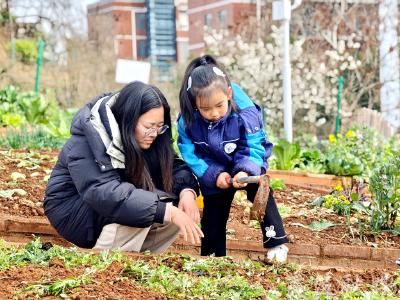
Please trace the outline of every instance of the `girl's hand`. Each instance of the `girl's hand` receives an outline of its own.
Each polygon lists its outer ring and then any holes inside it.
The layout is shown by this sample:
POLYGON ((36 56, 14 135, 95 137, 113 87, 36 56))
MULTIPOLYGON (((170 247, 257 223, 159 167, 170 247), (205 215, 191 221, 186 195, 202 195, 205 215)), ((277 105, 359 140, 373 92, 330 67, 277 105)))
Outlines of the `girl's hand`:
POLYGON ((185 242, 189 239, 192 244, 199 244, 200 242, 201 237, 205 237, 202 231, 196 223, 184 212, 180 209, 176 207, 172 206, 171 209, 171 222, 178 226, 182 235, 183 235, 185 242))
POLYGON ((180 193, 180 200, 178 206, 178 208, 184 211, 196 224, 200 224, 200 216, 199 209, 197 205, 195 196, 195 192, 190 190, 185 190, 180 193))
POLYGON ((247 183, 242 183, 238 182, 238 179, 242 177, 246 177, 249 175, 245 172, 241 171, 239 172, 234 176, 233 181, 233 186, 236 188, 243 188, 247 186, 247 183))
POLYGON ((225 189, 229 188, 231 186, 230 179, 231 181, 231 177, 230 174, 226 172, 221 172, 217 178, 216 185, 218 188, 225 189))

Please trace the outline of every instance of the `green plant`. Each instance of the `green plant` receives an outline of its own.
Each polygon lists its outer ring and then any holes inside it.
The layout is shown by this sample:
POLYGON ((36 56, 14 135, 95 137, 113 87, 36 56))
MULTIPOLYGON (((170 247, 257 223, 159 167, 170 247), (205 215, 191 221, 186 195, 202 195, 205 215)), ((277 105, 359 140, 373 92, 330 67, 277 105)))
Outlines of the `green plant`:
POLYGON ((22 92, 16 87, 9 85, 0 91, 0 125, 1 125, 18 127, 24 123, 35 124, 47 124, 51 121, 53 126, 62 130, 67 126, 69 130, 70 120, 72 120, 72 115, 75 110, 69 110, 64 112, 54 100, 47 100, 41 95, 37 95, 32 92, 22 92), (64 128, 60 122, 60 121, 61 115, 65 122, 64 128))
POLYGON ((39 124, 47 122, 46 115, 47 110, 49 105, 47 101, 41 96, 37 96, 31 93, 27 93, 21 98, 18 104, 24 114, 26 121, 31 124, 39 124))
POLYGON ((88 284, 92 282, 90 275, 94 271, 89 272, 80 276, 76 278, 71 277, 71 278, 60 279, 52 282, 47 282, 39 284, 34 284, 29 286, 24 289, 24 292, 33 292, 37 296, 41 297, 53 295, 56 296, 63 294, 69 289, 73 289, 82 285, 88 284))
POLYGON ((326 208, 331 209, 339 215, 343 215, 350 216, 352 211, 364 211, 364 207, 370 204, 361 193, 364 187, 362 183, 358 182, 351 188, 344 188, 340 185, 335 187, 335 188, 331 194, 320 197, 313 201, 313 205, 318 205, 326 208))
POLYGON ((1 123, 6 126, 10 126, 18 128, 24 121, 23 117, 21 115, 14 113, 5 113, 1 115, 1 123))
POLYGON ((172 134, 173 143, 173 147, 176 154, 181 157, 180 151, 177 143, 178 139, 178 133, 177 128, 176 126, 172 126, 171 130, 172 134))
MULTIPOLYGON (((20 60, 25 63, 34 62, 37 58, 38 53, 37 52, 36 42, 34 40, 28 39, 17 39, 15 42, 15 47, 16 53, 20 60)), ((9 43, 8 48, 11 49, 11 45, 9 43)))
POLYGON ((318 173, 322 174, 326 172, 326 167, 323 155, 322 154, 319 150, 301 150, 299 169, 305 171, 313 173, 318 173))
POLYGON ((371 226, 374 230, 387 229, 392 229, 396 226, 396 221, 400 208, 400 153, 398 153, 377 167, 370 178, 370 189, 374 197, 375 202, 371 210, 371 226))
POLYGON ((56 139, 65 140, 69 138, 71 136, 70 129, 71 124, 74 113, 75 115, 75 110, 61 111, 59 110, 54 114, 52 118, 46 126, 45 128, 46 132, 56 139))
POLYGON ((8 148, 17 149, 43 149, 41 148, 59 149, 65 143, 65 139, 59 137, 55 137, 50 134, 42 127, 34 127, 29 130, 8 129, 4 135, 0 135, 0 146, 8 148))
POLYGON ((270 181, 270 187, 274 190, 282 190, 286 189, 286 187, 283 180, 281 179, 275 178, 271 178, 270 181))
POLYGON ((333 134, 329 136, 329 143, 325 145, 327 170, 329 174, 331 174, 343 176, 358 175, 362 174, 363 170, 363 166, 362 162, 359 157, 354 150, 357 146, 357 139, 353 131, 348 131, 344 136, 340 133, 336 138, 333 134))
POLYGON ((300 156, 300 148, 299 144, 295 143, 289 143, 288 141, 281 139, 273 148, 273 152, 275 159, 276 168, 280 170, 291 170, 295 167, 299 160, 300 156))
POLYGON ((336 175, 358 175, 364 178, 370 177, 374 168, 381 162, 386 160, 399 150, 399 143, 394 138, 387 141, 374 130, 370 128, 354 126, 344 134, 332 135, 329 136, 329 141, 323 143, 323 151, 326 157, 327 172, 336 175))

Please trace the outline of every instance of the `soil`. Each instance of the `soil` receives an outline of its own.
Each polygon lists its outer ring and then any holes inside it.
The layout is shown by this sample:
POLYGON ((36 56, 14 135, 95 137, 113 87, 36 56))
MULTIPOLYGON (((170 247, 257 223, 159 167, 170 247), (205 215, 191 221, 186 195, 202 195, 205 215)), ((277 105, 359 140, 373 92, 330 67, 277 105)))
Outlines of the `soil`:
MULTIPOLYGON (((276 290, 278 283, 281 288, 289 285, 293 286, 304 287, 310 290, 324 294, 339 295, 351 289, 367 290, 371 286, 390 287, 394 286, 397 277, 394 271, 384 270, 350 271, 344 272, 336 269, 322 270, 312 270, 305 268, 294 270, 284 268, 274 269, 276 268, 266 269, 260 273, 253 274, 238 266, 235 270, 236 275, 243 277, 252 285, 259 284, 267 291, 276 290)), ((151 290, 139 285, 135 278, 124 273, 124 264, 114 261, 106 269, 95 272, 91 277, 91 282, 82 284, 78 287, 65 290, 61 296, 65 299, 131 299, 158 300, 169 299, 160 291, 151 290)), ((67 268, 61 259, 55 259, 51 260, 48 267, 29 264, 24 266, 14 267, 4 271, 0 271, 0 299, 38 299, 37 295, 27 287, 40 284, 49 284, 57 280, 69 278, 77 278, 85 273, 85 266, 67 268)), ((185 272, 183 268, 184 261, 182 257, 167 254, 161 259, 157 256, 130 255, 129 259, 148 263, 152 268, 156 268, 161 262, 164 266, 179 272, 185 272)), ((213 276, 209 269, 195 273, 186 272, 187 275, 197 278, 204 276, 213 276)), ((60 299, 60 297, 50 296, 43 296, 42 299, 60 299)), ((397 296, 400 291, 395 288, 389 288, 397 296)), ((206 294, 203 299, 209 299, 206 294)), ((183 295, 180 299, 186 299, 183 295)))
MULTIPOLYGON (((280 210, 282 216, 285 229, 291 243, 313 244, 317 245, 340 244, 390 248, 398 248, 400 244, 400 237, 384 231, 377 236, 366 230, 361 232, 358 224, 350 225, 345 216, 340 216, 330 210, 317 206, 311 205, 312 201, 326 194, 326 193, 315 191, 311 189, 301 188, 294 186, 287 185, 285 190, 279 191, 274 191, 274 196, 280 210), (323 220, 329 221, 335 225, 320 231, 312 230, 306 227, 314 222, 319 222, 323 220)), ((231 209, 230 217, 228 221, 228 239, 239 240, 256 240, 262 242, 262 234, 257 222, 249 221, 249 211, 251 203, 245 200, 247 196, 237 193, 231 209)))
MULTIPOLYGON (((118 263, 113 263, 106 269, 95 273, 92 279, 92 283, 85 284, 69 294, 69 299, 138 299, 159 300, 168 298, 149 289, 136 285, 134 281, 127 280, 121 276, 123 266, 118 263)), ((0 272, 1 277, 0 286, 0 299, 31 299, 36 298, 34 293, 23 290, 29 285, 36 284, 44 281, 48 282, 68 278, 77 278, 85 273, 85 267, 73 268, 65 268, 62 261, 60 261, 47 267, 42 267, 31 265, 24 267, 12 268, 6 271, 0 272)), ((48 296, 42 299, 59 299, 59 297, 52 297, 48 296)))
MULTIPOLYGON (((287 186, 286 190, 274 192, 276 201, 283 211, 284 225, 291 242, 318 244, 333 244, 366 245, 394 248, 400 244, 399 238, 386 233, 376 236, 365 234, 360 237, 355 228, 352 236, 345 225, 346 219, 319 207, 309 206, 309 201, 321 196, 323 193, 310 189, 287 186), (304 227, 312 222, 325 219, 339 225, 317 232, 304 227)), ((28 217, 44 217, 42 205, 47 178, 57 158, 58 151, 28 151, 2 150, 0 154, 0 196, 0 214, 28 217), (22 188, 26 193, 17 192, 6 198, 3 191, 22 188), (12 172, 23 174, 20 179, 12 179, 12 172)), ((371 286, 388 285, 392 286, 396 280, 395 270, 372 270, 344 271, 336 268, 316 270, 305 267, 291 272, 279 272, 272 270, 265 273, 252 275, 238 268, 236 273, 254 284, 259 283, 268 291, 287 284, 300 284, 315 279, 309 287, 310 290, 323 293, 340 294, 353 285, 371 286)), ((66 291, 63 298, 74 299, 167 299, 163 293, 142 287, 134 279, 126 277, 123 272, 124 266, 118 262, 114 262, 104 270, 94 274, 91 282, 74 289, 66 291)), ((85 273, 85 267, 66 268, 61 260, 54 259, 48 268, 30 264, 24 266, 12 267, 7 270, 0 270, 0 299, 31 299, 38 297, 31 291, 25 290, 27 286, 67 278, 75 278, 85 273)), ((246 200, 245 194, 238 192, 235 198, 228 223, 228 239, 262 241, 261 232, 256 223, 249 220, 250 202, 246 200)), ((167 256, 162 263, 178 271, 182 271, 182 258, 167 256)), ((132 259, 150 260, 151 256, 132 255, 132 259)), ((59 297, 47 296, 43 299, 58 299, 59 297)))
MULTIPOLYGON (((357 224, 353 225, 349 231, 346 218, 326 209, 310 205, 311 201, 326 193, 321 192, 311 189, 288 185, 286 189, 273 191, 276 201, 283 211, 282 215, 285 228, 291 242, 316 244, 320 245, 333 244, 360 245, 375 247, 396 248, 400 245, 400 237, 387 233, 376 235, 366 232, 360 232, 357 224), (314 221, 326 220, 336 225, 321 231, 313 231, 306 227, 314 221)), ((27 218, 40 216, 44 217, 44 212, 42 207, 46 181, 57 159, 58 151, 54 150, 29 151, 19 150, 1 150, 0 155, 0 214, 22 216, 27 218), (27 194, 15 192, 12 196, 6 197, 1 195, 2 190, 23 189, 27 194), (13 180, 11 175, 16 172, 24 176, 13 180)), ((244 193, 238 192, 233 203, 228 224, 228 239, 262 241, 261 231, 257 222, 249 221, 249 212, 251 205, 244 193)))

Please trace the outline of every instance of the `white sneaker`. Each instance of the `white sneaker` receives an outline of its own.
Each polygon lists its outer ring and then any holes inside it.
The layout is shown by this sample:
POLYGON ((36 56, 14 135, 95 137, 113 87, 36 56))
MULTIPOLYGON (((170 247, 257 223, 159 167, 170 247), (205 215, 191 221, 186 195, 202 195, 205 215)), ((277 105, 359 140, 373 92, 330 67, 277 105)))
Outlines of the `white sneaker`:
POLYGON ((287 258, 287 254, 289 250, 286 245, 281 244, 283 245, 276 246, 272 248, 269 249, 267 253, 267 260, 271 262, 277 262, 282 263, 286 262, 287 258))

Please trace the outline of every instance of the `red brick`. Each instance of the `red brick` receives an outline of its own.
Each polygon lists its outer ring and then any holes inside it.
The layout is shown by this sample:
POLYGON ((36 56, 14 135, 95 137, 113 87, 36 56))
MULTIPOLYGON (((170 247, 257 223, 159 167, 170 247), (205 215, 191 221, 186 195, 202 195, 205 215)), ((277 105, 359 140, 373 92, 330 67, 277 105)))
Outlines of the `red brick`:
POLYGON ((320 256, 321 254, 321 248, 319 245, 309 244, 293 244, 289 243, 285 245, 287 245, 289 249, 289 254, 293 255, 310 256, 320 256))
POLYGON ((248 258, 254 261, 261 261, 261 262, 265 261, 266 257, 267 256, 263 253, 257 252, 259 253, 249 252, 247 256, 247 258, 248 258))
POLYGON ((393 249, 377 248, 373 248, 371 252, 372 252, 372 257, 371 257, 373 260, 390 261, 394 262, 399 256, 400 258, 400 249, 393 249))
POLYGON ((371 260, 367 260, 353 259, 351 260, 350 261, 350 266, 355 269, 363 269, 361 270, 370 269, 378 269, 376 268, 382 269, 384 266, 383 262, 379 261, 371 260))
POLYGON ((371 248, 367 247, 343 246, 345 245, 327 245, 322 248, 322 254, 323 256, 334 257, 355 258, 366 259, 370 259, 371 257, 371 248))
POLYGON ((300 264, 306 266, 318 266, 320 263, 320 259, 319 257, 307 256, 301 256, 291 255, 290 251, 288 257, 288 261, 289 263, 293 263, 300 264))
POLYGON ((6 225, 4 220, 2 219, 0 219, 0 232, 5 232, 6 230, 6 225))
POLYGON ((227 240, 227 249, 234 250, 239 250, 263 252, 267 251, 265 249, 260 242, 253 241, 237 240, 227 240))
POLYGON ((2 215, 1 221, 4 222, 4 231, 8 232, 25 233, 35 233, 42 234, 59 235, 56 231, 49 223, 48 218, 40 217, 32 217, 28 218, 17 216, 10 216, 2 215))

